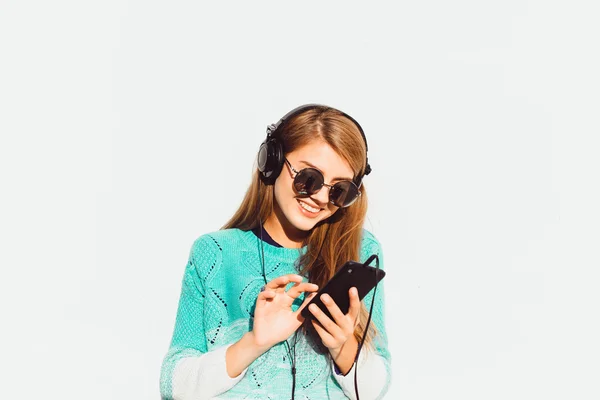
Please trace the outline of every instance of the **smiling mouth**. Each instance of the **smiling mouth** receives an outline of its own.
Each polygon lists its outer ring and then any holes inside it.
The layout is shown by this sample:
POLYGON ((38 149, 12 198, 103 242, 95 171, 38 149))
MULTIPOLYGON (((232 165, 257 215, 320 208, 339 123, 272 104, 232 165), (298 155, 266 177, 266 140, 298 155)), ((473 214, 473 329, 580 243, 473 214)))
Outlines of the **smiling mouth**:
POLYGON ((314 208, 316 207, 311 206, 304 202, 300 200, 298 200, 299 203, 302 208, 307 211, 311 213, 317 213, 321 210, 318 208, 314 208))

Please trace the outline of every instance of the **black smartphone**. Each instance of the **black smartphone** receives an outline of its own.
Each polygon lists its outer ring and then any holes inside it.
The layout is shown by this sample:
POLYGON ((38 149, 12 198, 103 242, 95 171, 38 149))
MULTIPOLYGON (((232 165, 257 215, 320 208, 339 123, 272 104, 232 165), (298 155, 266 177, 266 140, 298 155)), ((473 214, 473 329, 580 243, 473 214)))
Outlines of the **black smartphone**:
POLYGON ((306 306, 300 313, 306 319, 314 317, 308 308, 311 304, 315 304, 332 320, 334 320, 327 308, 322 302, 320 296, 325 293, 329 295, 344 314, 348 313, 349 307, 349 289, 353 287, 357 288, 360 301, 374 288, 377 283, 383 279, 386 271, 354 261, 347 261, 338 271, 306 306))

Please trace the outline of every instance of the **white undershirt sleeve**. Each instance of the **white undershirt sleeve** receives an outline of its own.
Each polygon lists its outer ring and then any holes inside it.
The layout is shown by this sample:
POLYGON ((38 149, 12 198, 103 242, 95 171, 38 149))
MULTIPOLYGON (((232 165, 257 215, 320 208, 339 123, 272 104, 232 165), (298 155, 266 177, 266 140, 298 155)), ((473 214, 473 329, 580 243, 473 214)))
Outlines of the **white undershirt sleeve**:
MULTIPOLYGON (((358 372, 357 381, 360 400, 373 400, 382 398, 383 391, 387 384, 389 379, 388 375, 389 373, 386 367, 386 359, 372 351, 361 351, 358 359, 358 372)), ((333 373, 334 378, 342 388, 346 396, 352 400, 356 400, 354 381, 355 369, 357 365, 353 365, 349 372, 345 375, 333 373)), ((332 359, 332 368, 336 368, 332 359)))
POLYGON ((230 345, 226 345, 203 354, 197 357, 186 357, 178 361, 173 372, 172 383, 172 396, 173 400, 198 400, 211 399, 230 389, 243 378, 247 370, 247 367, 238 377, 232 378, 228 375, 226 367, 226 351, 230 345))

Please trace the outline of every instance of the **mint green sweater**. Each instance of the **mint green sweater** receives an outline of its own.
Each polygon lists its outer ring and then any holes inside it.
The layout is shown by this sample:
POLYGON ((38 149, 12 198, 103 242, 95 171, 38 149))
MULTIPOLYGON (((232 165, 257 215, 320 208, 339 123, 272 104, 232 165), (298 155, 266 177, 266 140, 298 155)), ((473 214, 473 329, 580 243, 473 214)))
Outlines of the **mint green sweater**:
MULTIPOLYGON (((261 267, 259 239, 250 231, 227 229, 201 236, 193 244, 185 270, 172 341, 162 365, 160 386, 162 399, 290 399, 292 386, 291 365, 284 342, 277 344, 257 359, 238 377, 230 378, 226 373, 225 350, 251 329, 252 317, 257 296, 264 283, 261 267)), ((328 352, 319 350, 319 346, 303 334, 299 334, 296 349, 296 384, 295 399, 337 399, 354 398, 354 368, 345 376, 337 374, 328 352)), ((372 320, 378 332, 374 342, 374 352, 367 347, 361 352, 358 363, 358 387, 362 400, 382 398, 388 388, 390 379, 390 355, 388 351, 384 317, 384 293, 382 281, 378 286, 372 320)), ((303 249, 280 248, 263 242, 267 281, 285 274, 298 273, 295 264, 303 249)), ((380 244, 371 233, 364 230, 361 253, 361 262, 373 254, 379 254, 380 268, 384 268, 380 244)), ((372 291, 363 300, 368 310, 372 300, 372 291)), ((293 335, 288 340, 291 347, 293 335)), ((295 308, 302 302, 298 299, 295 308)))

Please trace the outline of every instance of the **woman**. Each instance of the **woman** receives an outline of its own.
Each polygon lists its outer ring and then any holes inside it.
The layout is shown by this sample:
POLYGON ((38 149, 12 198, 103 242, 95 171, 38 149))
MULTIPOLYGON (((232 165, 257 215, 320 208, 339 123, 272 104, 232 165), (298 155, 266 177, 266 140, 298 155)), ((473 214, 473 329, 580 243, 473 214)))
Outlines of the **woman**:
MULTIPOLYGON (((354 362, 366 325, 373 292, 360 301, 354 287, 349 292, 350 310, 344 315, 330 297, 322 299, 333 319, 328 318, 319 307, 308 307, 314 318, 305 320, 299 312, 347 260, 364 260, 374 253, 382 257, 379 243, 363 226, 367 208, 367 198, 362 178, 370 172, 367 156, 367 143, 360 125, 344 112, 322 105, 305 105, 292 110, 276 124, 268 126, 268 136, 259 149, 257 172, 240 207, 230 221, 219 231, 201 236, 193 244, 185 271, 173 337, 161 371, 161 394, 164 399, 334 399, 355 398, 354 362)), ((390 355, 387 349, 383 307, 383 288, 380 284, 376 292, 372 320, 358 358, 358 393, 361 399, 383 398, 390 379, 390 355)))

